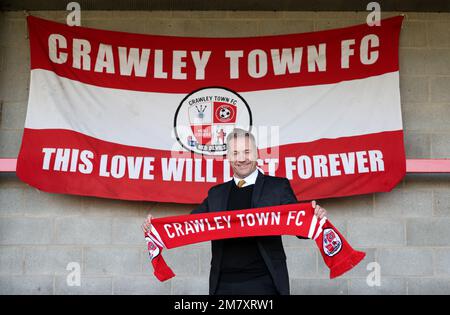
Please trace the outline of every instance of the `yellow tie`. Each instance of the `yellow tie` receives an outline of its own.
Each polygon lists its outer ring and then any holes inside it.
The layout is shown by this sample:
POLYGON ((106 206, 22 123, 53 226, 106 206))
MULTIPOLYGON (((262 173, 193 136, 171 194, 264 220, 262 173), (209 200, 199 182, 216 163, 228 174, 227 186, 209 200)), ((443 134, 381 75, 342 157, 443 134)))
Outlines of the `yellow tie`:
POLYGON ((242 188, 242 186, 246 183, 245 180, 239 180, 238 184, 236 185, 240 188, 242 188))

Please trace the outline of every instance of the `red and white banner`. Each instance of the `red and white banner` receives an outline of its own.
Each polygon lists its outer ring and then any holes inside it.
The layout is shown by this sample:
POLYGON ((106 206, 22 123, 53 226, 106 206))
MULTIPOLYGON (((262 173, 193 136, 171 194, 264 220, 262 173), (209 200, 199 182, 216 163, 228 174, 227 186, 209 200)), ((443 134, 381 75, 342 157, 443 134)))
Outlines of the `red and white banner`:
POLYGON ((360 194, 391 190, 405 175, 405 161, 399 87, 398 43, 402 16, 381 20, 381 26, 360 25, 327 31, 287 35, 240 38, 200 38, 144 35, 74 27, 29 16, 28 23, 31 53, 31 77, 27 116, 17 167, 18 178, 44 191, 123 199, 186 203, 200 203, 209 188, 231 178, 231 168, 224 156, 226 149, 226 135, 236 126, 255 133, 259 149, 259 167, 267 174, 289 178, 299 200, 306 200, 360 194))

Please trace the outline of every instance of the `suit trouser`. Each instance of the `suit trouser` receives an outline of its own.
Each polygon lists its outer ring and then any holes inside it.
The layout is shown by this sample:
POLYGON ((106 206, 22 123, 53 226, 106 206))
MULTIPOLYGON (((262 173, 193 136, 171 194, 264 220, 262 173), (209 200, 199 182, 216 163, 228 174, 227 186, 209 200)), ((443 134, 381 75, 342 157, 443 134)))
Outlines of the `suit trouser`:
POLYGON ((215 295, 277 295, 279 294, 273 282, 272 278, 269 273, 265 275, 245 281, 237 282, 224 282, 219 280, 217 288, 215 295))

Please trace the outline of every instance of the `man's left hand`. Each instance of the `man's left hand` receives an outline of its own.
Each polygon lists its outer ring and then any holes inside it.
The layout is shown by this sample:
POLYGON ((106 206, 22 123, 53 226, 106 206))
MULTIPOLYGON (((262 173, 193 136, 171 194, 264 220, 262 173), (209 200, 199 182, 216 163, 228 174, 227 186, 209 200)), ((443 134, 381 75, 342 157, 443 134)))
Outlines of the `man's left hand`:
POLYGON ((327 211, 323 208, 317 204, 315 200, 312 201, 312 206, 314 209, 314 215, 315 215, 320 219, 321 219, 327 215, 327 211))

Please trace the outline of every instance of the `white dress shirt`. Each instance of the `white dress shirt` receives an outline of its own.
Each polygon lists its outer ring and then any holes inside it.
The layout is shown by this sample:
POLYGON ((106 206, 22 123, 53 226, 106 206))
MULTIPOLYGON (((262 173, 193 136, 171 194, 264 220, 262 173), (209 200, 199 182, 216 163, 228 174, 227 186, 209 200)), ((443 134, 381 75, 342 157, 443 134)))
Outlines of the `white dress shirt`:
MULTIPOLYGON (((256 170, 254 171, 246 177, 244 178, 243 179, 245 182, 245 184, 241 187, 244 187, 255 184, 258 174, 258 169, 254 169, 256 170)), ((238 185, 238 183, 241 179, 234 176, 233 177, 236 185, 238 185)))

